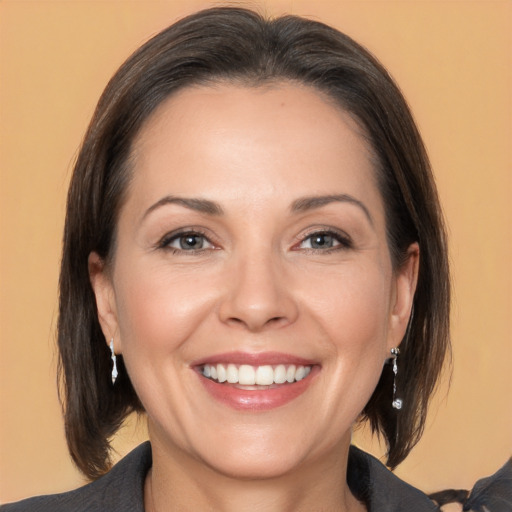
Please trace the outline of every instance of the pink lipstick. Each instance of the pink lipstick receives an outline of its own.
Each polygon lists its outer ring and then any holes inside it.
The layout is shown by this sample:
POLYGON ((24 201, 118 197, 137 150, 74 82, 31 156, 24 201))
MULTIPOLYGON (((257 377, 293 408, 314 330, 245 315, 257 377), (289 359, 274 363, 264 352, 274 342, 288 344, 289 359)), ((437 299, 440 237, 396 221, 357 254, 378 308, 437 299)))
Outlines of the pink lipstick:
POLYGON ((275 352, 255 353, 231 352, 216 355, 194 362, 191 366, 196 370, 198 377, 208 393, 216 400, 235 409, 258 411, 267 410, 282 406, 295 399, 307 390, 320 370, 320 365, 313 361, 292 355, 275 352))

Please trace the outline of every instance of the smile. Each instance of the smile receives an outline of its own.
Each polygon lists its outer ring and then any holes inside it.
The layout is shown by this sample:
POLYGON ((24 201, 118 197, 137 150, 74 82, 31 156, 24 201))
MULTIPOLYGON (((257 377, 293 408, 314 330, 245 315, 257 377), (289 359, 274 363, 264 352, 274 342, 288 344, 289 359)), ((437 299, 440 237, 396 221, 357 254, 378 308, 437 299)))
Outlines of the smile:
POLYGON ((231 364, 222 364, 205 364, 202 369, 203 376, 219 383, 238 384, 242 386, 267 386, 298 382, 308 376, 311 370, 311 366, 296 365, 292 364, 288 365, 283 364, 273 365, 254 366, 245 364, 241 365, 231 364))
POLYGON ((316 362, 292 355, 274 352, 255 354, 239 352, 230 352, 209 357, 200 361, 196 361, 192 365, 205 391, 217 402, 232 409, 249 412, 268 411, 285 405, 295 400, 310 388, 321 370, 321 366, 316 362))

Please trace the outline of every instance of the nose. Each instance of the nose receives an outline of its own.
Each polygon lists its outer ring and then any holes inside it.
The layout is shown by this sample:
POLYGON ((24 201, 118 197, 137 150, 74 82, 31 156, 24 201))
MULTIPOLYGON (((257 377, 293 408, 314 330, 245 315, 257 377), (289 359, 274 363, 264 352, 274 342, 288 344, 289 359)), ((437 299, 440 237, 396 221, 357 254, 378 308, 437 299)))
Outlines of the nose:
POLYGON ((235 327, 240 327, 252 332, 258 332, 273 328, 280 328, 295 322, 298 315, 298 306, 294 298, 291 284, 288 274, 273 256, 264 256, 260 255, 253 257, 240 257, 230 269, 227 286, 219 311, 221 321, 235 327))

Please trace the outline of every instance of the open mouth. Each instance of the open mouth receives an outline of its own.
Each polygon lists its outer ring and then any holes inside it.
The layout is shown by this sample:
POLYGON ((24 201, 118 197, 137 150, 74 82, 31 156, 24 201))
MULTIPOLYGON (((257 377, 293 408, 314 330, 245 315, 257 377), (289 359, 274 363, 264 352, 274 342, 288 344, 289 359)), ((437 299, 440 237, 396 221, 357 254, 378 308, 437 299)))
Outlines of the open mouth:
POLYGON ((254 366, 245 364, 239 365, 231 363, 229 364, 204 364, 200 369, 203 376, 215 382, 242 386, 246 389, 267 389, 276 385, 289 384, 300 381, 307 377, 311 371, 312 365, 303 365, 285 364, 254 366))
POLYGON ((214 400, 233 409, 252 412, 266 411, 283 406, 293 401, 308 390, 313 384, 321 370, 321 364, 298 356, 276 352, 255 353, 239 352, 232 352, 221 354, 217 354, 191 364, 204 388, 214 400))

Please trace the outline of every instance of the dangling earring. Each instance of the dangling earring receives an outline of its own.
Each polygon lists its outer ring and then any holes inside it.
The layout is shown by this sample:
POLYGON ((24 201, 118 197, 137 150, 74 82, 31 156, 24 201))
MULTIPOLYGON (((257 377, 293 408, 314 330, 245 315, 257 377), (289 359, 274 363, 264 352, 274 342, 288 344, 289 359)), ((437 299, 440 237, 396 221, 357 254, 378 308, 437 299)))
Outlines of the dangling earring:
MULTIPOLYGON (((393 371, 394 375, 393 382, 393 388, 392 407, 398 410, 402 409, 403 405, 403 399, 396 397, 398 365, 397 364, 397 359, 400 352, 399 348, 396 347, 391 349, 391 353, 393 361, 393 371)), ((413 321, 414 315, 414 304, 411 305, 411 311, 406 331, 403 342, 407 342, 409 338, 411 327, 413 321)))
POLYGON ((403 404, 403 400, 400 398, 396 398, 396 385, 398 369, 397 360, 398 356, 400 352, 398 348, 391 348, 391 352, 393 360, 393 371, 394 375, 393 384, 393 390, 392 407, 398 410, 402 408, 403 404))
POLYGON ((111 337, 110 346, 111 353, 111 357, 113 364, 111 376, 112 378, 112 385, 114 385, 118 375, 117 365, 116 361, 116 357, 114 349, 114 341, 111 337))

